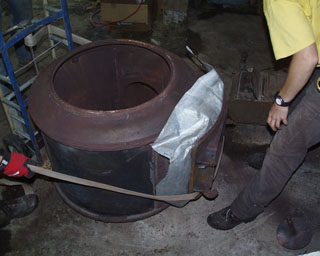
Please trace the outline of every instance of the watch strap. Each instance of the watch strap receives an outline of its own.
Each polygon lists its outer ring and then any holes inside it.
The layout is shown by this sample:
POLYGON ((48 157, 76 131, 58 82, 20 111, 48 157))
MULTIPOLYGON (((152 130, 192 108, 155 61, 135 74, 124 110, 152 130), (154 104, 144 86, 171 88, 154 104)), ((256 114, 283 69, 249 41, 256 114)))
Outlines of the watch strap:
POLYGON ((279 95, 279 91, 277 92, 276 93, 274 97, 275 102, 278 106, 287 107, 291 104, 291 100, 290 102, 285 102, 281 96, 279 95))

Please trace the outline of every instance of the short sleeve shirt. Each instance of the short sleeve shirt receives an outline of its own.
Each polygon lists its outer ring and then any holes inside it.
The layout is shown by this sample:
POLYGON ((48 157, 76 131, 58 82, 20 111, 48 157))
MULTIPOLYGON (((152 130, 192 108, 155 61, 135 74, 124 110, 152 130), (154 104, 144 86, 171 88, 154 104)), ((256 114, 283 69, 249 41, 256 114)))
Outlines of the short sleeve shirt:
POLYGON ((264 13, 266 17, 273 49, 276 59, 284 58, 290 56, 316 42, 319 58, 320 61, 320 0, 264 0, 264 13))

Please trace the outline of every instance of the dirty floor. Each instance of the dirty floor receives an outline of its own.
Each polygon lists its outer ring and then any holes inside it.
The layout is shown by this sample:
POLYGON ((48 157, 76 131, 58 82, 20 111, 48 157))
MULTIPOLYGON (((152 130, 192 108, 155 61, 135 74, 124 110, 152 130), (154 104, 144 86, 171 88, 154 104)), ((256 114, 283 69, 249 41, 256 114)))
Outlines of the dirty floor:
MULTIPOLYGON (((240 190, 257 171, 248 166, 246 159, 254 152, 264 150, 271 137, 269 131, 264 127, 236 124, 226 128, 225 146, 219 173, 213 185, 219 192, 219 196, 211 201, 201 198, 188 204, 182 208, 170 207, 155 216, 135 222, 118 224, 98 222, 78 214, 68 207, 57 194, 53 180, 41 177, 37 177, 32 184, 34 191, 38 194, 40 201, 38 208, 28 217, 13 220, 10 225, 0 231, 0 255, 12 256, 17 255, 29 256, 38 255, 88 255, 92 256, 109 255, 169 255, 262 255, 297 255, 320 250, 320 202, 319 187, 320 175, 319 166, 320 150, 316 148, 309 152, 305 162, 297 171, 279 197, 253 222, 240 225, 230 231, 217 231, 207 225, 206 219, 209 214, 230 204, 240 190), (276 229, 288 214, 296 211, 303 212, 308 219, 313 233, 312 242, 303 249, 294 251, 286 249, 279 244, 276 237, 276 229)), ((262 16, 218 11, 210 5, 205 5, 196 10, 191 8, 185 41, 192 46, 199 55, 214 66, 224 82, 228 92, 230 91, 232 77, 239 69, 241 54, 248 53, 247 66, 260 70, 273 68, 286 70, 284 64, 274 62, 265 22, 262 16)), ((153 37, 159 38, 159 34, 151 32, 139 33, 113 31, 109 34, 103 29, 92 28, 87 19, 93 13, 83 12, 84 1, 69 1, 72 32, 92 40, 112 37, 117 38, 124 37, 150 42, 153 37)), ((167 38, 166 47, 180 55, 187 63, 196 68, 185 55, 183 50, 176 47, 181 41, 181 36, 167 38)), ((0 126, 2 137, 10 131, 4 116, 1 112, 0 126)), ((2 197, 20 193, 19 188, 2 188, 2 197)), ((41 11, 35 0, 35 12, 41 11)))

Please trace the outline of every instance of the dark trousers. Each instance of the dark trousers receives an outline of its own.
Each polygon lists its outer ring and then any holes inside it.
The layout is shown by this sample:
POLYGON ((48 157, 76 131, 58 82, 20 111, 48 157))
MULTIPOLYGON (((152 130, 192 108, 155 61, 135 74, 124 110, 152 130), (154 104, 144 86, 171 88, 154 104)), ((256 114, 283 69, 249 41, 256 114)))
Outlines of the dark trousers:
POLYGON ((320 93, 317 89, 317 83, 320 76, 320 71, 318 67, 314 72, 306 87, 305 94, 299 103, 288 117, 288 126, 282 125, 280 130, 277 131, 270 146, 270 149, 266 155, 261 170, 255 175, 247 186, 241 192, 231 205, 231 209, 234 215, 241 219, 250 219, 256 216, 264 210, 264 207, 268 205, 282 190, 292 175, 305 158, 307 151, 310 147, 320 142, 320 93))

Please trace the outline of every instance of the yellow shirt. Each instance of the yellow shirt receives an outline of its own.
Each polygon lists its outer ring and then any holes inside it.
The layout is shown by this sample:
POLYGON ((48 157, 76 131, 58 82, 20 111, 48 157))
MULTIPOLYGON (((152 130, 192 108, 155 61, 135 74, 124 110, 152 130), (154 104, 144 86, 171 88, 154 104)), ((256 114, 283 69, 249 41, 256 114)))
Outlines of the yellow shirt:
MULTIPOLYGON (((292 55, 310 45, 316 42, 319 58, 320 61, 320 0, 264 0, 264 11, 267 21, 273 49, 276 59, 284 58, 292 55)), ((320 64, 319 60, 318 67, 320 64)))

